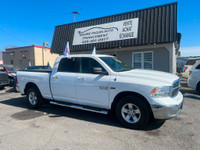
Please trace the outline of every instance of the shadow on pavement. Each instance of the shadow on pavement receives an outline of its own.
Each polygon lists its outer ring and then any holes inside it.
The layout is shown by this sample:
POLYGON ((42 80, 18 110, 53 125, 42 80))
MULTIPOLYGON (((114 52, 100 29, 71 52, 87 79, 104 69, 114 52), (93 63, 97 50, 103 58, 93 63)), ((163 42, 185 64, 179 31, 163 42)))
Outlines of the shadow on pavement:
MULTIPOLYGON (((54 105, 46 104, 41 108, 37 110, 29 109, 29 108, 26 104, 26 99, 25 97, 21 97, 19 98, 14 98, 3 101, 0 101, 1 104, 9 105, 11 106, 23 108, 28 109, 28 110, 11 115, 11 117, 13 117, 16 119, 22 120, 31 119, 35 117, 38 117, 43 115, 46 114, 51 118, 60 117, 70 117, 70 118, 82 120, 97 123, 112 126, 123 128, 126 128, 119 123, 118 122, 113 115, 105 115, 91 112, 75 109, 65 107, 54 105)), ((161 122, 156 122, 156 121, 152 119, 148 125, 144 128, 140 130, 147 131, 155 130, 161 127, 164 123, 163 121, 161 122)))

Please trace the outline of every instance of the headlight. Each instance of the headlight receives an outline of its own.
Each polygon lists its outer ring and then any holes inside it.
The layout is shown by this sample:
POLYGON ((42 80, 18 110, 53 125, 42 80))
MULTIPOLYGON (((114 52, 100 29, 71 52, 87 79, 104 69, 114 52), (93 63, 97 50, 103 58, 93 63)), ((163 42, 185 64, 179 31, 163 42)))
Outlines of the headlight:
POLYGON ((170 96, 171 86, 162 86, 164 87, 159 87, 155 88, 150 92, 150 96, 155 97, 165 97, 170 96))

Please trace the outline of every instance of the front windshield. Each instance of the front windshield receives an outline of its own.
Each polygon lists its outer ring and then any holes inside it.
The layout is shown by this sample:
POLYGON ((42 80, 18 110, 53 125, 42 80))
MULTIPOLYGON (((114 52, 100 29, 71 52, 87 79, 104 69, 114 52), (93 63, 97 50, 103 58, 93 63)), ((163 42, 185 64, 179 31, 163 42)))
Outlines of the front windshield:
POLYGON ((128 71, 132 69, 131 67, 122 61, 118 59, 115 57, 98 57, 105 62, 113 71, 117 72, 128 71))

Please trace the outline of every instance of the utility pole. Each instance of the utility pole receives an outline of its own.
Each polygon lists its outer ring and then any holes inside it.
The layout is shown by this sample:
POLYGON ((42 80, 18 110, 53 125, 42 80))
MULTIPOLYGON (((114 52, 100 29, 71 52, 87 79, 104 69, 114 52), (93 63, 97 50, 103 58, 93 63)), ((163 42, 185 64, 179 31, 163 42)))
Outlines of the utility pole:
POLYGON ((74 23, 76 21, 75 18, 76 13, 77 14, 81 14, 77 11, 72 12, 74 15, 74 23))
POLYGON ((44 67, 44 48, 48 46, 46 45, 50 45, 49 44, 48 42, 43 42, 42 53, 42 57, 43 65, 44 67))

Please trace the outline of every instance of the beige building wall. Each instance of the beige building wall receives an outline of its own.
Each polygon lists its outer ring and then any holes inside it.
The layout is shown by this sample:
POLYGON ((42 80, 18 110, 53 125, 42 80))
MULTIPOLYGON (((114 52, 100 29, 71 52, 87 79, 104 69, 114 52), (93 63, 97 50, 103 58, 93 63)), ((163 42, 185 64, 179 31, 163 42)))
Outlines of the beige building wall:
MULTIPOLYGON (((10 48, 5 50, 7 51, 3 52, 3 60, 4 64, 9 65, 13 65, 19 67, 23 70, 24 69, 30 65, 32 66, 39 65, 43 65, 42 48, 42 47, 34 45, 32 46, 23 47, 15 48, 10 48)), ((50 53, 50 49, 48 48, 44 48, 44 65, 47 65, 49 61, 49 65, 52 67, 53 67, 56 57, 57 59, 58 54, 54 54, 50 53)))
POLYGON ((21 68, 22 69, 26 68, 29 64, 30 62, 32 66, 33 64, 34 66, 34 47, 26 47, 22 48, 15 48, 7 50, 5 51, 7 52, 3 52, 3 63, 7 65, 13 65, 21 68))
MULTIPOLYGON (((50 49, 46 48, 43 48, 44 54, 44 65, 47 65, 49 62, 49 64, 52 68, 56 59, 59 55, 57 54, 50 53, 50 49)), ((35 65, 43 65, 43 61, 42 48, 36 47, 34 49, 35 65)))

